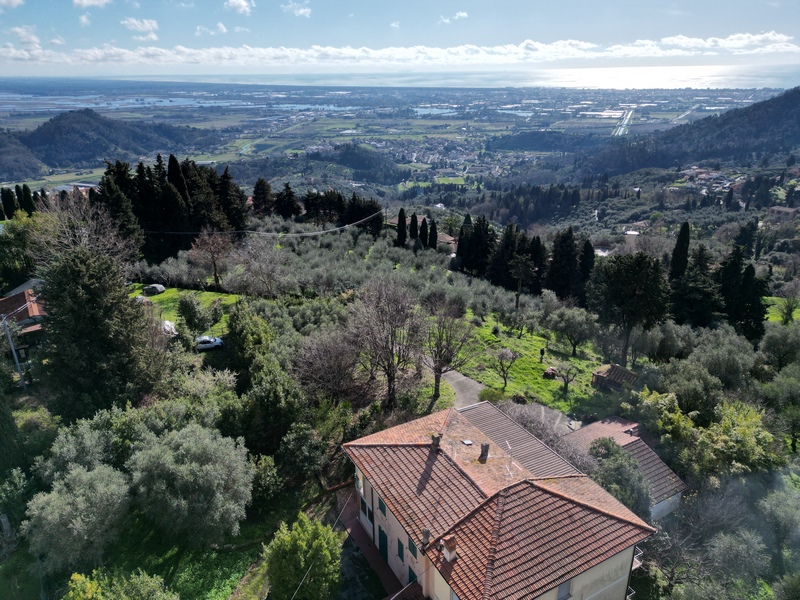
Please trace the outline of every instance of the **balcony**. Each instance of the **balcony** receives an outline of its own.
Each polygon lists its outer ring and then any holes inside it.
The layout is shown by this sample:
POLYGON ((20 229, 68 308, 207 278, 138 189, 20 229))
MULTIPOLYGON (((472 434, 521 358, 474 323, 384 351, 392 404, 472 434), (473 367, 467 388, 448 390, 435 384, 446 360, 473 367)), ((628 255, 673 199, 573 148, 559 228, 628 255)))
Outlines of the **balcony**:
POLYGON ((643 563, 643 551, 637 546, 635 546, 632 567, 631 571, 633 571, 641 567, 643 563))
POLYGON ((626 600, 632 600, 636 593, 631 587, 628 587, 627 590, 626 600))

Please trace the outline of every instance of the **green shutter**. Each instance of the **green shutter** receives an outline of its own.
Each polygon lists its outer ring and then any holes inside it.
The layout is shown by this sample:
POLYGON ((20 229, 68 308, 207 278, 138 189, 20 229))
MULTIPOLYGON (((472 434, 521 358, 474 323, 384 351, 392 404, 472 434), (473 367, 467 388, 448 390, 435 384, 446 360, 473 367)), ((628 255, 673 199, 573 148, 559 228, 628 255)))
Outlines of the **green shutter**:
POLYGON ((402 560, 400 561, 404 562, 404 546, 401 540, 399 539, 397 540, 398 552, 398 557, 402 560))
POLYGON ((379 502, 378 506, 381 513, 385 516, 386 516, 386 506, 384 502, 379 497, 379 502))
POLYGON ((410 552, 414 558, 417 558, 417 550, 416 546, 412 540, 409 535, 408 540, 408 547, 410 552))

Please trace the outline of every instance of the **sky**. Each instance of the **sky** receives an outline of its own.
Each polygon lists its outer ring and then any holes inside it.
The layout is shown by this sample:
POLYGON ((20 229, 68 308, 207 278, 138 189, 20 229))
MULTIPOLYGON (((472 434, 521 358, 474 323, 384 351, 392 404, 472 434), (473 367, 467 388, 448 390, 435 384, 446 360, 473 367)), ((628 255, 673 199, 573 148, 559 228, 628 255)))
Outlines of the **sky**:
POLYGON ((643 74, 652 69, 748 68, 756 71, 778 65, 800 67, 800 0, 787 0, 477 0, 0 0, 0 76, 145 76, 237 74, 391 73, 520 72, 548 69, 575 69, 574 73, 611 73, 632 67, 643 74))

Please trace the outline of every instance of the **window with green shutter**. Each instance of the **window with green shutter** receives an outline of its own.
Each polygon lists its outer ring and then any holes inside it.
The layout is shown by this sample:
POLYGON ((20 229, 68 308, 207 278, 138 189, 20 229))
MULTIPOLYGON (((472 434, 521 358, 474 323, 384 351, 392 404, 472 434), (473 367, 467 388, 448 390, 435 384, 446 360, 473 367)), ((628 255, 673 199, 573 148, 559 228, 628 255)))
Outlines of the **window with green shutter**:
POLYGON ((408 548, 411 554, 414 558, 417 558, 417 550, 416 546, 412 540, 409 535, 408 540, 408 548))
POLYGON ((379 501, 378 506, 381 513, 385 516, 386 516, 386 506, 384 502, 379 497, 379 501))
POLYGON ((399 538, 397 541, 397 547, 398 557, 400 558, 401 562, 404 562, 404 546, 401 540, 399 538))

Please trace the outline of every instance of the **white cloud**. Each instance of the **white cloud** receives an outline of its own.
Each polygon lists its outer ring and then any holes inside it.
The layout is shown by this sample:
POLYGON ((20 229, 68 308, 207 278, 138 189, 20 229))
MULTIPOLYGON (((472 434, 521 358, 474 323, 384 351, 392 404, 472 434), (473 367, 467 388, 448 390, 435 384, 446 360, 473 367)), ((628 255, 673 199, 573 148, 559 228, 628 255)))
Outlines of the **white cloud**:
POLYGON ((294 0, 289 0, 288 4, 282 4, 281 7, 284 12, 293 14, 298 17, 304 17, 309 18, 311 15, 311 10, 308 0, 304 0, 301 2, 297 2, 294 0))
POLYGON ((451 17, 440 16, 438 23, 441 24, 449 24, 453 21, 468 18, 468 12, 460 11, 451 17))
POLYGON ((255 0, 226 0, 224 6, 229 9, 233 10, 241 14, 247 15, 251 15, 251 11, 255 6, 255 0))
POLYGON ((80 8, 98 7, 102 7, 114 1, 112 0, 73 0, 73 6, 80 8))
POLYGON ((139 19, 128 17, 120 22, 123 26, 130 30, 144 33, 157 31, 159 27, 156 20, 148 19, 139 19))
POLYGON ((151 32, 143 36, 133 36, 133 39, 137 41, 143 42, 148 41, 156 41, 159 39, 157 34, 155 32, 151 32))
POLYGON ((85 13, 79 17, 79 22, 82 27, 87 27, 91 24, 90 15, 89 13, 85 13))
POLYGON ((222 34, 227 33, 227 29, 223 23, 222 22, 218 22, 217 25, 217 31, 222 34))
POLYGON ((52 39, 48 42, 52 45, 63 45, 66 43, 62 36, 58 36, 52 39))
POLYGON ((390 27, 397 29, 401 28, 399 27, 401 26, 399 21, 395 21, 391 23, 390 22, 390 27))
POLYGON ((22 5, 24 2, 24 0, 0 0, 0 13, 2 8, 15 8, 22 5))
POLYGON ((250 28, 238 26, 236 27, 235 27, 234 31, 238 33, 248 33, 252 30, 248 29, 250 28))
MULTIPOLYGON (((449 47, 416 46, 383 48, 315 46, 305 48, 233 46, 190 48, 183 46, 164 48, 151 45, 128 49, 109 44, 65 52, 43 50, 32 27, 17 27, 10 31, 20 42, 0 44, 0 65, 23 61, 45 65, 137 65, 150 67, 221 66, 253 70, 296 68, 374 68, 389 67, 442 68, 498 66, 520 66, 542 63, 552 63, 572 59, 588 61, 599 59, 658 59, 671 57, 702 56, 712 51, 720 58, 742 54, 800 53, 800 47, 788 36, 771 32, 767 34, 739 34, 725 38, 708 38, 717 41, 698 43, 695 38, 677 36, 663 40, 637 40, 629 43, 604 46, 581 40, 564 40, 548 43, 526 40, 520 43, 495 46, 464 45, 449 47)), ((195 35, 218 35, 222 30, 198 26, 195 35)))
POLYGON ((37 45, 41 42, 34 32, 34 27, 30 26, 18 26, 10 29, 9 31, 18 38, 21 43, 27 46, 37 45))

